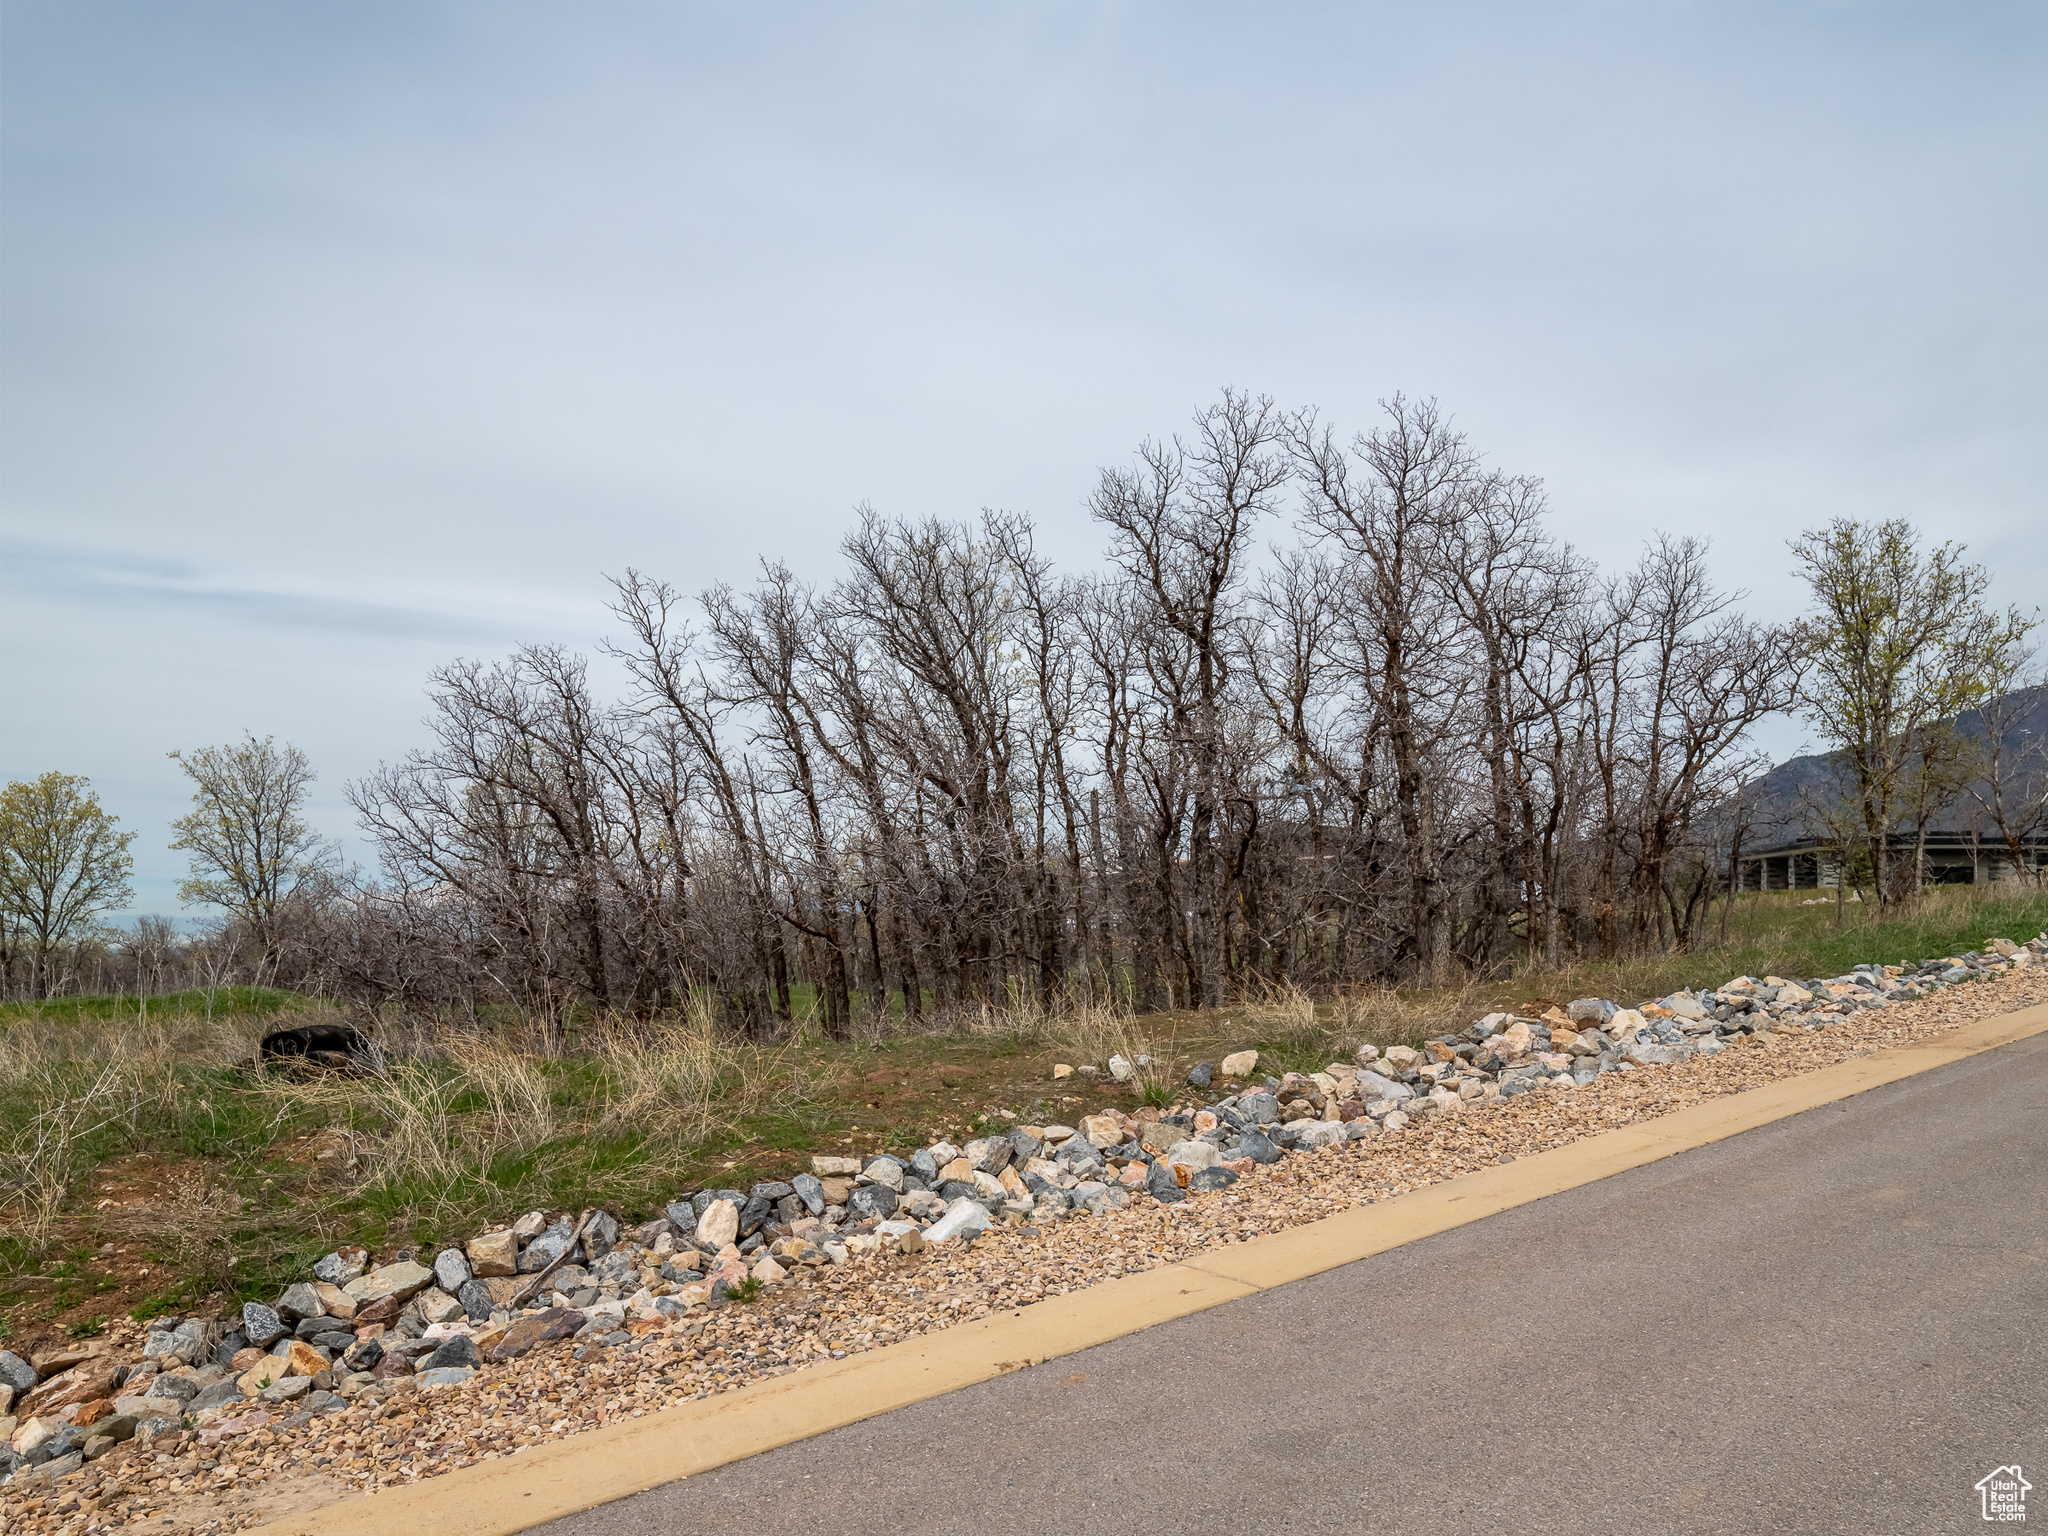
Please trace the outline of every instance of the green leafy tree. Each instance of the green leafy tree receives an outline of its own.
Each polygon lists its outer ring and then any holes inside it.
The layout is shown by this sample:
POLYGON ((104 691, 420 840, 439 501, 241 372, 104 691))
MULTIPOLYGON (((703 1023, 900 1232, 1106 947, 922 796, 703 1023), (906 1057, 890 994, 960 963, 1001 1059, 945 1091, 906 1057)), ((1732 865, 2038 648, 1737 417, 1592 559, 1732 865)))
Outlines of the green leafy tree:
POLYGON ((48 995, 64 944, 93 932, 98 916, 132 901, 132 860, 126 849, 136 834, 119 832, 117 819, 101 808, 86 778, 52 771, 32 781, 9 783, 0 793, 0 904, 10 928, 9 949, 24 947, 36 995, 48 995))
POLYGON ((178 836, 169 846, 188 853, 190 873, 178 890, 182 901, 219 907, 248 923, 261 942, 266 960, 276 957, 281 916, 294 899, 307 893, 333 865, 333 849, 304 820, 301 813, 316 777, 303 750, 249 734, 240 744, 169 753, 195 785, 192 811, 171 823, 178 836))
POLYGON ((1902 518, 1875 524, 1839 519, 1790 543, 1815 600, 1815 612, 1799 627, 1809 666, 1799 694, 1802 711, 1839 757, 1845 782, 1846 818, 1867 855, 1873 888, 1884 905, 1904 894, 1888 849, 1891 834, 1909 814, 1923 826, 1941 795, 1953 796, 1970 775, 1955 759, 1954 717, 1984 701, 1997 661, 2034 626, 2016 607, 2001 613, 1984 605, 1987 573, 1964 559, 1964 546, 1950 542, 1922 551, 1914 526, 1902 518))

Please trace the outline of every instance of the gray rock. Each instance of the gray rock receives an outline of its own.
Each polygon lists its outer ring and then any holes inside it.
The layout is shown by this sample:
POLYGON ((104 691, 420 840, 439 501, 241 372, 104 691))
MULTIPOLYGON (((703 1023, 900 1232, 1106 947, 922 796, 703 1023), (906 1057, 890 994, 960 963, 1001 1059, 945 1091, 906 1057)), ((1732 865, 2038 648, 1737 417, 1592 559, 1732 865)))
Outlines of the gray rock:
POLYGON ((1152 1164, 1148 1172, 1145 1183, 1147 1190, 1157 1200, 1163 1203, 1177 1203, 1185 1199, 1186 1193, 1180 1186, 1171 1168, 1162 1160, 1152 1164))
POLYGON ((679 1238, 689 1238, 693 1234, 702 1211, 690 1200, 677 1200, 666 1205, 666 1217, 679 1238))
POLYGON ((995 1176, 1009 1165, 1012 1149, 1007 1136, 981 1138, 968 1142, 963 1149, 963 1155, 974 1170, 995 1176))
POLYGON ((1345 1126, 1340 1122, 1316 1122, 1309 1128, 1299 1133, 1297 1144, 1306 1149, 1320 1148, 1341 1143, 1347 1139, 1345 1126))
POLYGON ((187 1402, 197 1397, 202 1388, 188 1376, 160 1376, 153 1379, 145 1396, 175 1402, 187 1402))
POLYGON ((886 1185, 874 1184, 859 1187, 853 1190, 848 1201, 849 1209, 861 1217, 886 1219, 894 1214, 899 1203, 896 1193, 886 1185))
POLYGON ((1378 1127, 1368 1118, 1362 1117, 1345 1124, 1346 1139, 1353 1142, 1367 1139, 1377 1132, 1378 1127))
POLYGON ((743 1236, 754 1233, 766 1220, 773 1208, 769 1201, 748 1197, 742 1205, 739 1214, 739 1231, 743 1236))
POLYGON ((1619 1011, 1618 1005, 1605 999, 1591 998, 1581 998, 1570 1003, 1566 1010, 1567 1016, 1575 1023, 1589 1022, 1595 1025, 1604 1025, 1619 1011))
POLYGON ((1680 1051, 1672 1046, 1632 1042, 1623 1048, 1621 1054, 1624 1059, 1640 1065, 1664 1065, 1682 1059, 1680 1051))
POLYGON ((422 1389, 460 1385, 472 1379, 477 1374, 474 1367, 441 1367, 416 1373, 413 1379, 416 1389, 422 1389))
POLYGON ((375 1367, 385 1354, 385 1346, 381 1340, 374 1338, 359 1341, 348 1349, 341 1358, 341 1364, 350 1372, 367 1371, 375 1367))
POLYGON ((939 1162, 930 1148, 923 1148, 912 1154, 909 1163, 910 1170, 928 1185, 935 1184, 938 1178, 939 1162))
POLYGON ((599 1210, 590 1214, 583 1241, 587 1260, 593 1262, 600 1260, 609 1254, 617 1245, 620 1234, 620 1227, 615 1217, 607 1212, 599 1210))
POLYGON ((1278 1100, 1276 1095, 1268 1090, 1240 1095, 1236 1109, 1249 1125, 1264 1125, 1276 1122, 1279 1114, 1278 1100))
POLYGON ((291 1331, 274 1309, 259 1303, 249 1302, 244 1304, 242 1311, 242 1330, 252 1347, 266 1348, 291 1331))
POLYGON ((1034 1219, 1043 1221, 1056 1219, 1068 1213, 1072 1207, 1067 1193, 1055 1187, 1035 1192, 1034 1219))
POLYGON ((1238 1155, 1249 1157, 1259 1164, 1268 1165, 1279 1162, 1283 1154, 1279 1144, 1262 1132, 1254 1130, 1246 1132, 1239 1142, 1238 1155))
POLYGON ((221 1338, 215 1348, 213 1359, 213 1365, 224 1369, 232 1366, 233 1356, 242 1349, 250 1347, 249 1340, 239 1327, 221 1338))
POLYGON ((892 1159, 876 1158, 869 1162, 860 1177, 872 1184, 887 1188, 893 1192, 901 1192, 904 1172, 904 1166, 892 1159))
POLYGON ((750 1198, 766 1199, 772 1203, 778 1201, 794 1192, 794 1181, 768 1181, 754 1184, 750 1191, 750 1198))
POLYGON ((1191 1176, 1186 1192, 1191 1195, 1226 1188, 1238 1181, 1239 1175, 1233 1170, 1219 1166, 1197 1169, 1191 1176))
POLYGON ((575 1229, 569 1222, 556 1222, 533 1239, 521 1254, 517 1267, 520 1274, 531 1274, 541 1271, 558 1258, 568 1253, 575 1244, 575 1229))
POLYGON ((159 1360, 178 1353, 185 1345, 175 1332, 166 1330, 151 1333, 145 1341, 142 1353, 145 1360, 159 1360))
POLYGON ((1007 1138, 1011 1147, 1011 1163, 1020 1164, 1040 1154, 1043 1148, 1042 1139, 1022 1127, 1015 1127, 1009 1133, 1007 1138))
POLYGON ((449 1338, 417 1362, 417 1370, 422 1371, 451 1367, 479 1367, 484 1363, 471 1338, 465 1335, 457 1335, 449 1338))
POLYGON ((225 1404, 237 1403, 243 1400, 243 1395, 235 1379, 216 1383, 200 1389, 187 1405, 187 1410, 196 1413, 225 1404))
POLYGON ((1207 1089, 1213 1084, 1214 1068, 1212 1063, 1202 1062, 1195 1065, 1186 1076, 1187 1085, 1200 1089, 1207 1089))
POLYGON ((298 1401, 312 1390, 312 1378, 302 1377, 285 1377, 273 1383, 258 1393, 258 1398, 263 1401, 278 1403, 298 1401))
POLYGON ((812 1216, 822 1215, 825 1205, 823 1186, 819 1179, 808 1173, 799 1173, 790 1180, 792 1191, 812 1216))
POLYGON ((566 1264, 552 1275, 547 1284, 547 1288, 567 1294, 572 1293, 588 1284, 590 1277, 586 1270, 576 1264, 566 1264))
POLYGON ((437 1286, 451 1295, 456 1295, 464 1284, 472 1278, 472 1269, 465 1253, 460 1248, 450 1247, 442 1250, 437 1256, 433 1265, 437 1286))
POLYGON ((1089 1168, 1100 1168, 1104 1166, 1102 1154, 1083 1137, 1077 1135, 1064 1142, 1054 1154, 1053 1161, 1079 1171, 1089 1168))
POLYGON ((471 1279, 463 1284, 455 1295, 471 1322, 487 1321, 494 1309, 494 1302, 488 1285, 482 1279, 471 1279))
POLYGON ((1092 1182, 1086 1185, 1078 1186, 1074 1193, 1080 1206, 1094 1214, 1106 1214, 1112 1210, 1125 1208, 1130 1204, 1131 1194, 1120 1185, 1104 1185, 1092 1182))
POLYGON ((343 1288, 360 1277, 364 1270, 364 1265, 351 1257, 345 1258, 340 1252, 331 1252, 315 1263, 313 1271, 315 1279, 343 1288))
POLYGON ((288 1287, 273 1308, 281 1318, 293 1322, 312 1317, 325 1315, 325 1307, 311 1283, 299 1282, 288 1287))

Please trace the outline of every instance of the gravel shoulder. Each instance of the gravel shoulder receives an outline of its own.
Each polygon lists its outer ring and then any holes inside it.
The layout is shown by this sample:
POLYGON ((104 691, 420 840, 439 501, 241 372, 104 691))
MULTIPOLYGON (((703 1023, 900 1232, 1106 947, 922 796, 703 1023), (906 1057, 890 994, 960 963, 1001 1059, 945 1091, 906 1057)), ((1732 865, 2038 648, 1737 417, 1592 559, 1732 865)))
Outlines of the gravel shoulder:
POLYGON ((288 1428, 280 1411, 229 1436, 193 1437, 175 1451, 116 1452, 56 1485, 0 1488, 0 1526, 12 1532, 82 1532, 145 1524, 155 1531, 236 1530, 595 1428, 950 1326, 1249 1239, 1871 1052, 1920 1040, 2048 998, 2048 974, 2031 969, 1851 1016, 1815 1033, 1758 1035, 1722 1051, 1651 1070, 1603 1075, 1583 1087, 1525 1093, 1482 1113, 1448 1113, 1248 1170, 1234 1186, 1170 1205, 1144 1202, 1036 1230, 994 1227, 970 1246, 943 1243, 913 1254, 871 1252, 834 1267, 800 1268, 758 1300, 635 1325, 632 1342, 575 1359, 566 1340, 448 1387, 397 1386, 385 1402, 355 1405, 288 1428))
POLYGON ((2047 1309, 2048 1035, 2036 1035, 1300 1280, 534 1527, 528 1536, 611 1536, 665 1529, 793 1536, 826 1526, 843 1535, 1120 1533, 1162 1517, 1195 1531, 1522 1533, 1794 1533, 1831 1536, 1983 1530, 1976 1480, 2018 1462, 2032 1479, 2048 1441, 2048 1382, 2029 1328, 2047 1309))

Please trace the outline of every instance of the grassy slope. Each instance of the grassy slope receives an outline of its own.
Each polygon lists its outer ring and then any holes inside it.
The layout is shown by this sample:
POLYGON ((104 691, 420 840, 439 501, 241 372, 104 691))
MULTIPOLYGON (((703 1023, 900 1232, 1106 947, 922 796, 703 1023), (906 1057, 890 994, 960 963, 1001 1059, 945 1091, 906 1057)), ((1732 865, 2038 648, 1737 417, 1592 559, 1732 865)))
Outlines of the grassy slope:
POLYGON ((1050 1079, 1053 1062, 1100 1063, 1114 1050, 1158 1056, 1153 1098, 1164 1099, 1190 1063, 1254 1044, 1272 1068, 1311 1068, 1367 1039, 1384 1046, 1465 1024, 1487 1010, 1591 994, 1633 1001, 1742 974, 1834 975, 1866 960, 1909 961, 1978 946, 1993 934, 2022 941, 2048 928, 2048 897, 1943 890, 1900 917, 1802 904, 1796 893, 1744 898, 1727 948, 1566 970, 1444 990, 1383 992, 1312 1005, 1298 994, 1219 1010, 1120 1019, 990 1016, 952 1033, 737 1049, 676 1033, 666 1040, 585 1035, 577 1054, 517 1050, 506 1040, 420 1056, 382 1083, 300 1084, 235 1068, 278 1019, 319 1017, 325 1005, 284 993, 241 988, 147 999, 73 999, 0 1007, 0 1150, 14 1148, 9 1184, 30 1184, 21 1155, 39 1125, 67 1133, 50 1175, 63 1185, 46 1235, 14 1223, 0 1240, 0 1275, 14 1275, 16 1292, 0 1306, 0 1336, 35 1337, 116 1309, 181 1309, 209 1293, 268 1295, 336 1241, 432 1245, 533 1207, 576 1208, 599 1201, 631 1217, 650 1213, 681 1188, 787 1174, 810 1152, 914 1146, 941 1132, 962 1136, 999 1112, 1064 1121, 1134 1096, 1097 1078, 1050 1079))

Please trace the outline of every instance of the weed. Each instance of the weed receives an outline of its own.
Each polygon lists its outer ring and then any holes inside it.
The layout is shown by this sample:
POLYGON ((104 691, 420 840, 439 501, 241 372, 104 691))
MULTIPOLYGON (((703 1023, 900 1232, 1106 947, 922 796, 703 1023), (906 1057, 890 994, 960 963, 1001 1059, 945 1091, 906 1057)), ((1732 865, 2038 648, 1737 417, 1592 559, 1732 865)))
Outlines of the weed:
POLYGON ((765 1289, 764 1284, 760 1279, 752 1275, 748 1275, 728 1288, 727 1294, 729 1299, 744 1304, 749 1304, 758 1299, 765 1289))
POLYGON ((66 1331, 70 1337, 81 1340, 98 1337, 105 1332, 105 1318, 95 1316, 74 1321, 67 1326, 66 1331))

